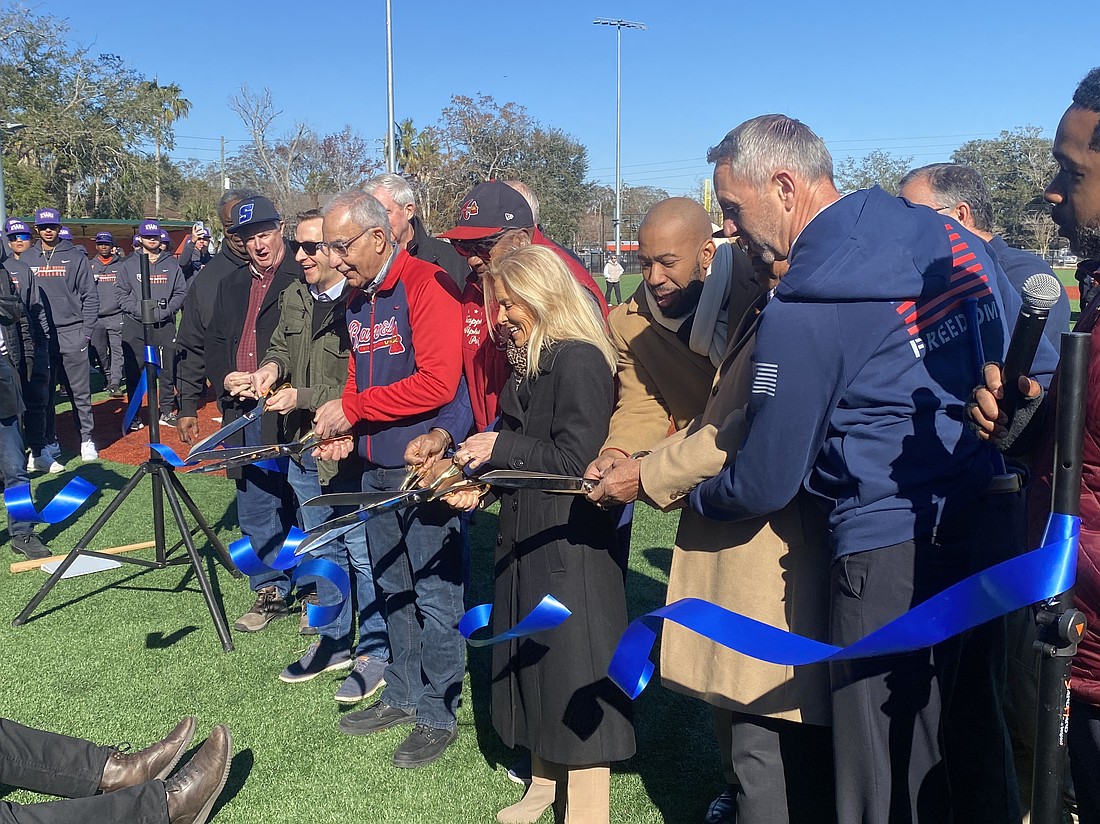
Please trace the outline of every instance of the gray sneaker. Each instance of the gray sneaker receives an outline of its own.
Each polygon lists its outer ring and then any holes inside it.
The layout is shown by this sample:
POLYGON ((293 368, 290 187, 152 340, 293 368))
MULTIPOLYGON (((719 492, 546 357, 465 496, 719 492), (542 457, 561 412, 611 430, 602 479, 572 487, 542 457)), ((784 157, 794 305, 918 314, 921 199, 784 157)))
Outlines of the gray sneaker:
POLYGON ((15 535, 11 536, 11 543, 13 551, 23 554, 28 559, 41 559, 50 557, 52 553, 36 534, 32 532, 21 535, 15 535))
POLYGON ((387 662, 381 659, 363 655, 356 658, 352 671, 344 680, 335 695, 335 701, 342 704, 355 704, 371 695, 385 684, 384 675, 387 662))
POLYGON ((326 640, 313 642, 299 660, 291 664, 279 675, 279 679, 286 683, 297 683, 311 680, 325 672, 342 669, 346 669, 352 665, 350 652, 346 649, 334 649, 332 644, 326 640))

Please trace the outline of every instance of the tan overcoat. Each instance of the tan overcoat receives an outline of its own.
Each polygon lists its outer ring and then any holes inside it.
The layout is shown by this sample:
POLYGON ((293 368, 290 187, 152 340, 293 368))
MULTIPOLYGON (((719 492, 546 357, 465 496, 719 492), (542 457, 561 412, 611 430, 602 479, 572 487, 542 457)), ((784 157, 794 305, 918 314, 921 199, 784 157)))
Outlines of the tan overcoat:
POLYGON ((610 335, 618 353, 617 375, 619 386, 617 399, 604 449, 613 448, 629 454, 650 449, 668 435, 671 429, 682 429, 705 407, 716 370, 709 357, 695 353, 673 332, 654 322, 643 291, 646 287, 644 282, 626 302, 612 309, 608 318, 610 335))
MULTIPOLYGON (((770 516, 737 522, 716 522, 683 508, 671 564, 667 599, 669 603, 689 596, 704 599, 765 623, 822 641, 827 640, 829 552, 824 514, 803 490, 785 509, 770 516)), ((661 674, 664 685, 727 709, 821 725, 830 724, 828 672, 826 665, 786 667, 759 661, 729 650, 671 622, 665 622, 661 643, 661 674)), ((734 458, 745 434, 744 408, 748 402, 752 368, 751 357, 760 303, 746 315, 730 344, 703 414, 656 447, 652 454, 641 459, 642 498, 665 511, 682 506, 684 498, 697 484, 719 473, 734 458)))

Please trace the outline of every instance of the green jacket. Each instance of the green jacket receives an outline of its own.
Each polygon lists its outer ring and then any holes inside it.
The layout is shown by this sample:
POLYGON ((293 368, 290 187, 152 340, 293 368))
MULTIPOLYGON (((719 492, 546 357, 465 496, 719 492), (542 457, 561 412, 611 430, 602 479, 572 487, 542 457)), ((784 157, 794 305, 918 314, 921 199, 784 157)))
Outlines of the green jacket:
MULTIPOLYGON (((298 390, 296 409, 283 416, 281 423, 282 441, 298 439, 310 431, 314 412, 324 403, 342 396, 347 379, 350 344, 345 314, 347 287, 341 298, 322 304, 328 309, 317 331, 313 333, 315 301, 306 283, 297 280, 285 289, 279 299, 280 317, 264 359, 277 365, 279 373, 275 386, 288 382, 298 390)), ((337 472, 337 462, 318 461, 319 480, 322 485, 328 484, 337 472)))

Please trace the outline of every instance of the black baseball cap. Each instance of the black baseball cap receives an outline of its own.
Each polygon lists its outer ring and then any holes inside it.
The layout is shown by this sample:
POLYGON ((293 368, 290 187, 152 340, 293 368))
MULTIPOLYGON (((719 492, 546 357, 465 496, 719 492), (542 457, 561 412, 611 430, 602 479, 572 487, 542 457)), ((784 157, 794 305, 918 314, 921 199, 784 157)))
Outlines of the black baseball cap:
POLYGON ((490 236, 506 229, 534 227, 534 219, 530 206, 522 195, 503 182, 489 181, 478 185, 468 194, 459 208, 456 227, 439 237, 455 240, 474 240, 490 236))
POLYGON ((282 218, 271 201, 267 198, 262 196, 255 196, 243 199, 234 207, 233 212, 234 223, 226 231, 231 234, 235 234, 245 227, 268 223, 274 223, 281 222, 282 218))

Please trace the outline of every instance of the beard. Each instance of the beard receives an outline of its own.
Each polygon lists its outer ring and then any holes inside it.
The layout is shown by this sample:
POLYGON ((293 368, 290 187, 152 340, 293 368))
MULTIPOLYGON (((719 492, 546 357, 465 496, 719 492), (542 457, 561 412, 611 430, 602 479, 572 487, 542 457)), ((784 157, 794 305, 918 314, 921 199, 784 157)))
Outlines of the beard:
POLYGON ((1100 218, 1083 225, 1076 225, 1072 229, 1068 228, 1062 229, 1062 233, 1067 237, 1071 251, 1082 258, 1091 259, 1100 258, 1100 218))
POLYGON ((657 306, 663 316, 669 319, 682 319, 696 310, 703 290, 703 276, 701 268, 697 262, 687 285, 682 288, 670 304, 665 307, 657 306))

